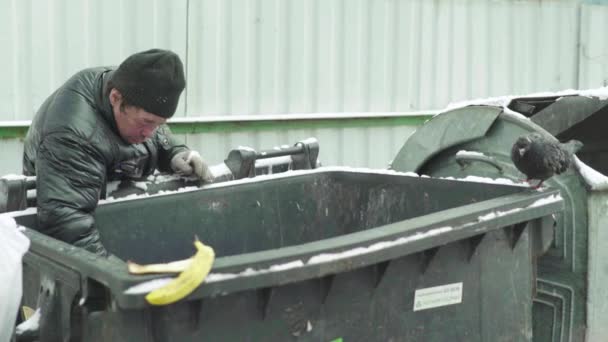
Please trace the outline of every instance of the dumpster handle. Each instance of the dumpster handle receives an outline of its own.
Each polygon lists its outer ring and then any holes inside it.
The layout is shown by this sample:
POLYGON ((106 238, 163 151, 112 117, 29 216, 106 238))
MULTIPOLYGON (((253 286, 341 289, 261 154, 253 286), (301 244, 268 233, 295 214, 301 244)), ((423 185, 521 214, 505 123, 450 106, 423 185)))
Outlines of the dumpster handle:
POLYGON ((456 161, 462 168, 466 167, 474 161, 486 163, 492 166, 498 170, 502 175, 503 171, 502 166, 493 158, 488 156, 482 155, 456 155, 455 157, 456 161))

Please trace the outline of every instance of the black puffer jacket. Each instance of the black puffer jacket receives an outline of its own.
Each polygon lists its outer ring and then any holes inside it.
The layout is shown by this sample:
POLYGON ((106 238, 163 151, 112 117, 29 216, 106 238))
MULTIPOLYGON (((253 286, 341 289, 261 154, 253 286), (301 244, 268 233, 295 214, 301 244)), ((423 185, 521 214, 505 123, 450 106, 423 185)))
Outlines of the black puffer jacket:
POLYGON ((156 169, 170 173, 170 160, 176 153, 186 150, 186 146, 177 142, 171 135, 167 126, 161 126, 152 137, 142 144, 130 144, 122 140, 118 132, 109 99, 104 90, 113 72, 112 67, 87 69, 77 73, 47 99, 38 111, 30 127, 25 140, 23 163, 24 175, 37 175, 37 196, 39 231, 101 255, 107 254, 100 240, 93 216, 99 199, 105 195, 106 182, 123 178, 145 178, 156 169))

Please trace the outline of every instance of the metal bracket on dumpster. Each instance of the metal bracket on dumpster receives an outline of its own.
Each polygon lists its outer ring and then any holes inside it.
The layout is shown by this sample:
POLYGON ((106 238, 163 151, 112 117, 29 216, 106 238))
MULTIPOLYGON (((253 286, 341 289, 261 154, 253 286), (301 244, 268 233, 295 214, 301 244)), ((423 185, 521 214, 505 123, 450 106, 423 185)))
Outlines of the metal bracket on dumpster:
POLYGON ((389 265, 390 265, 391 261, 392 260, 388 260, 379 263, 373 266, 374 274, 374 288, 378 288, 381 282, 385 275, 389 265))
POLYGON ((476 252, 479 245, 480 245, 486 234, 484 233, 472 237, 468 239, 462 241, 468 245, 467 261, 471 261, 476 252))
POLYGON ((319 146, 318 141, 314 138, 310 138, 299 142, 291 147, 279 148, 271 150, 263 150, 258 152, 250 148, 243 147, 232 150, 225 161, 225 163, 232 173, 235 179, 240 179, 254 176, 260 174, 272 173, 276 168, 280 171, 285 171, 288 169, 313 169, 317 167, 317 159, 319 151, 319 146))
POLYGON ((503 167, 495 160, 497 159, 484 155, 462 155, 456 154, 455 158, 456 162, 460 165, 462 169, 464 169, 469 166, 472 162, 476 161, 477 162, 481 162, 489 165, 495 168, 498 172, 502 174, 504 172, 503 167))
POLYGON ((262 319, 266 319, 267 316, 269 311, 270 306, 270 302, 273 296, 273 288, 271 287, 268 287, 257 290, 258 302, 258 308, 262 317, 262 319))
POLYGON ((424 274, 428 268, 431 262, 436 255, 439 250, 440 246, 436 247, 430 248, 421 253, 421 259, 422 257, 420 269, 421 274, 424 274))
POLYGON ((81 297, 79 305, 85 309, 87 313, 104 310, 108 301, 106 294, 106 288, 101 284, 93 279, 89 278, 85 278, 81 285, 82 291, 81 297))
POLYGON ((511 249, 513 250, 517 244, 526 227, 527 223, 528 222, 524 222, 522 223, 518 223, 512 226, 508 226, 504 228, 505 233, 509 242, 511 249))
POLYGON ((22 210, 28 208, 28 190, 35 188, 35 177, 17 176, 19 177, 9 176, 0 178, 0 213, 22 210))

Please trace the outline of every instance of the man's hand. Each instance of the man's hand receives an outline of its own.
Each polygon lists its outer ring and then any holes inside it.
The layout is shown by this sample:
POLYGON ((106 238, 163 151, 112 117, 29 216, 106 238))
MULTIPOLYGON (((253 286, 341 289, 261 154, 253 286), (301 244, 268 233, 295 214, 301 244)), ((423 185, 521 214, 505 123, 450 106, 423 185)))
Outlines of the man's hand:
POLYGON ((203 160, 198 152, 188 150, 190 151, 184 151, 177 154, 171 159, 171 168, 176 173, 183 176, 195 176, 207 183, 212 182, 213 180, 213 176, 208 166, 203 160))

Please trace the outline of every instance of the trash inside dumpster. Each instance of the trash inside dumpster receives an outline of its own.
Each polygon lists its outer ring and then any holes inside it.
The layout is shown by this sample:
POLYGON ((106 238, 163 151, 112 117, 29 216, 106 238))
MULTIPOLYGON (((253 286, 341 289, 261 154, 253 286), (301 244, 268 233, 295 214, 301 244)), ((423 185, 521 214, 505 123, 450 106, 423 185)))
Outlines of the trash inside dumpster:
POLYGON ((183 191, 107 201, 96 210, 96 222, 106 248, 120 258, 142 264, 161 263, 190 258, 195 252, 192 242, 195 236, 215 250, 215 262, 205 281, 183 300, 164 306, 152 306, 144 299, 148 292, 166 283, 172 274, 130 275, 124 262, 95 257, 91 253, 37 233, 35 209, 9 213, 24 229, 32 244, 24 259, 24 306, 41 309, 39 335, 49 340, 114 341, 336 341, 441 341, 446 339, 459 341, 532 340, 532 300, 535 288, 535 259, 552 243, 553 214, 561 212, 564 203, 558 190, 547 188, 535 190, 519 185, 479 180, 474 182, 429 178, 386 170, 335 168, 317 168, 223 182, 183 191))
POLYGON ((608 242, 608 235, 605 228, 608 223, 606 188, 608 190, 608 165, 606 155, 608 144, 605 132, 608 122, 608 91, 604 89, 579 92, 570 91, 552 95, 505 98, 474 102, 467 106, 458 106, 433 118, 411 136, 393 161, 393 169, 404 172, 416 172, 436 177, 467 178, 481 177, 515 179, 526 178, 513 165, 510 154, 512 144, 522 135, 535 132, 545 137, 564 142, 575 139, 585 144, 577 154, 574 167, 547 180, 546 186, 561 190, 565 207, 556 217, 555 238, 548 251, 538 261, 537 293, 534 304, 534 341, 605 341, 608 334, 608 309, 605 285, 608 280, 607 267, 608 253, 604 247, 608 242))

